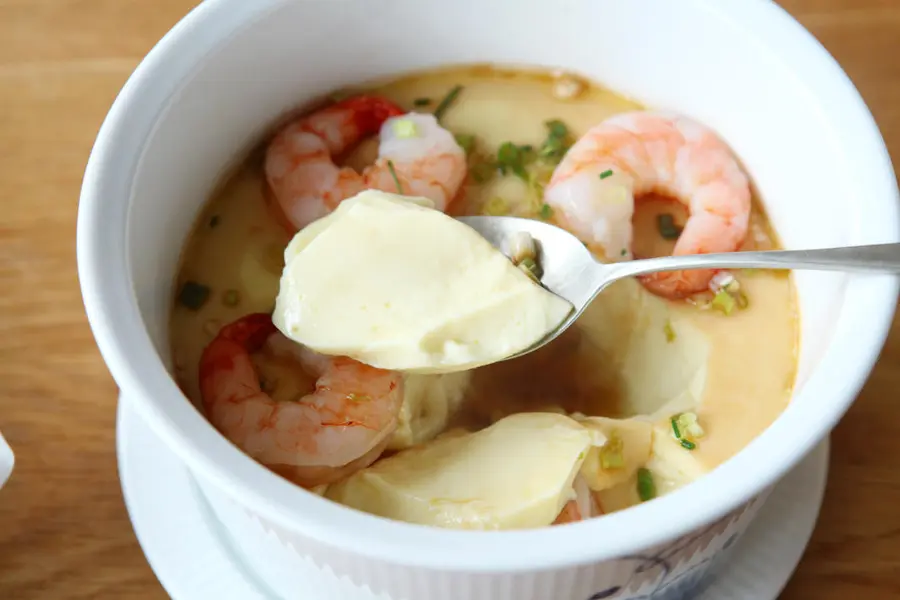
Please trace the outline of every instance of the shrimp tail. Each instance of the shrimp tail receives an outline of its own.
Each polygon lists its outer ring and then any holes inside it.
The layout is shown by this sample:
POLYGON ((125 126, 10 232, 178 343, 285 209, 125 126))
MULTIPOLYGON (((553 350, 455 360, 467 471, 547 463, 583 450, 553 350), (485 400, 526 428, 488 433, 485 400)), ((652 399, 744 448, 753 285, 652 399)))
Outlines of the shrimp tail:
POLYGON ((333 105, 329 109, 347 111, 351 114, 355 126, 362 137, 378 134, 382 125, 387 119, 404 114, 403 109, 386 99, 379 96, 352 96, 333 105))
MULTIPOLYGON (((206 406, 215 396, 215 388, 219 383, 216 373, 234 371, 237 361, 245 361, 250 369, 249 354, 259 350, 270 336, 277 331, 270 314, 264 313, 254 313, 241 318, 221 329, 214 343, 207 345, 202 354, 199 365, 199 377, 202 397, 206 406)), ((258 382, 254 380, 256 386, 250 385, 246 391, 247 396, 261 391, 258 382)))
POLYGON ((223 327, 219 333, 220 337, 238 344, 249 352, 253 352, 261 348, 269 336, 277 331, 269 313, 253 313, 223 327))

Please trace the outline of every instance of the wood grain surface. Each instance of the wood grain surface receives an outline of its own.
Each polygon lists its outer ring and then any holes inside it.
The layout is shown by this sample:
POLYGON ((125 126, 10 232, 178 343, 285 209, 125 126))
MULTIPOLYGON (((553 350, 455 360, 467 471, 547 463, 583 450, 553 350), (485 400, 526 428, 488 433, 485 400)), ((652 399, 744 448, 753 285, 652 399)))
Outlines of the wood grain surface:
MULTIPOLYGON (((118 480, 115 452, 116 389, 96 349, 84 315, 75 268, 75 220, 81 176, 98 127, 121 85, 152 45, 197 2, 193 0, 0 0, 0 242, 0 428, 17 454, 16 471, 0 495, 0 599, 166 598, 138 546, 125 510, 118 480)), ((891 338, 861 397, 833 434, 831 473, 825 503, 812 542, 800 566, 782 596, 783 600, 864 598, 874 600, 900 597, 900 411, 896 408, 900 386, 900 324, 895 322, 891 338)), ((782 5, 812 31, 848 72, 874 114, 893 156, 900 156, 900 0, 783 0, 782 5)))

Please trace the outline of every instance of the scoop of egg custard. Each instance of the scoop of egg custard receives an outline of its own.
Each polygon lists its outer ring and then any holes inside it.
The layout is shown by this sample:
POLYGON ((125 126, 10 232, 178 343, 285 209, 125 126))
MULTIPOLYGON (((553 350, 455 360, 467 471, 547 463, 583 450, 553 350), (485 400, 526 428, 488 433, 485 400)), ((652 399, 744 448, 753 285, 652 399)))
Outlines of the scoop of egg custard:
MULTIPOLYGON (((273 318, 276 327, 288 338, 321 354, 345 356, 382 369, 428 375, 462 372, 503 359, 531 346, 557 327, 573 309, 569 303, 540 286, 528 272, 465 225, 431 206, 428 200, 369 190, 341 203, 334 212, 303 229, 290 241, 273 318)), ((645 467, 653 460, 665 460, 673 445, 665 441, 655 443, 653 418, 610 419, 547 408, 507 415, 483 429, 452 428, 380 460, 321 490, 327 498, 364 511, 408 522, 452 528, 503 529, 536 527, 594 516, 654 496, 657 488, 645 467)), ((686 389, 697 384, 699 366, 684 360, 672 360, 673 380, 686 389)), ((674 460, 670 478, 676 482, 700 467, 674 460)), ((680 346, 704 352, 702 340, 686 329, 680 346)), ((691 413, 684 413, 684 436, 703 434, 691 413)), ((654 349, 635 343, 635 353, 645 356, 654 349)), ((635 390, 651 398, 654 391, 635 390)), ((614 315, 594 314, 603 320, 614 315)))

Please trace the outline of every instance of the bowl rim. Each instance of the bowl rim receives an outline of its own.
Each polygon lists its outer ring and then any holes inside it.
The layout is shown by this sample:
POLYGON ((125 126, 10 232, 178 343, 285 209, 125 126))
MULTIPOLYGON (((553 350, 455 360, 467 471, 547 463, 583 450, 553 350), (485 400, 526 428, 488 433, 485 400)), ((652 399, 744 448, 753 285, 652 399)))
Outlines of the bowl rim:
MULTIPOLYGON (((443 571, 510 572, 559 568, 636 554, 703 526, 759 495, 799 461, 841 419, 870 373, 890 330, 898 295, 898 278, 891 276, 873 276, 863 284, 849 282, 832 340, 801 393, 834 399, 802 414, 785 413, 738 454, 707 475, 672 494, 603 518, 550 528, 498 532, 446 530, 392 521, 344 507, 301 489, 257 464, 220 436, 174 384, 157 353, 142 320, 124 252, 109 252, 108 248, 124 248, 129 209, 120 192, 129 191, 147 138, 134 133, 144 124, 148 131, 166 106, 170 95, 203 57, 240 28, 250 26, 284 0, 206 0, 175 25, 145 57, 120 92, 101 127, 86 168, 78 210, 77 235, 78 272, 87 315, 101 353, 114 378, 141 415, 192 472, 273 523, 328 546, 376 560, 443 571), (121 169, 123 162, 131 161, 131 169, 121 169)), ((850 243, 900 242, 900 207, 897 184, 887 150, 873 118, 852 82, 819 42, 779 6, 767 0, 726 4, 697 0, 787 53, 784 59, 814 66, 807 82, 843 111, 833 125, 849 155, 866 158, 854 163, 867 172, 874 209, 859 217, 850 243)))

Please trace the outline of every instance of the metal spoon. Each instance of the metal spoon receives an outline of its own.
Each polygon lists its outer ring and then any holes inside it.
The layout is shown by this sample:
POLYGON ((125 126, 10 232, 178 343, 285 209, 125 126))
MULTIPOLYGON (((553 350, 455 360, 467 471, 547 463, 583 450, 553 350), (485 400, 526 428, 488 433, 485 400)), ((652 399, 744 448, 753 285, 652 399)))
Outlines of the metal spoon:
POLYGON ((807 269, 878 273, 900 273, 900 243, 805 250, 783 251, 741 252, 663 257, 604 264, 597 261, 580 240, 565 230, 545 222, 515 217, 478 217, 458 217, 458 220, 474 229, 494 246, 504 252, 507 239, 521 231, 533 237, 537 250, 537 258, 543 272, 541 283, 545 288, 568 301, 574 306, 574 310, 560 326, 532 346, 508 358, 514 358, 534 351, 555 339, 571 326, 600 292, 612 283, 623 278, 657 272, 691 269, 724 268, 807 269))

